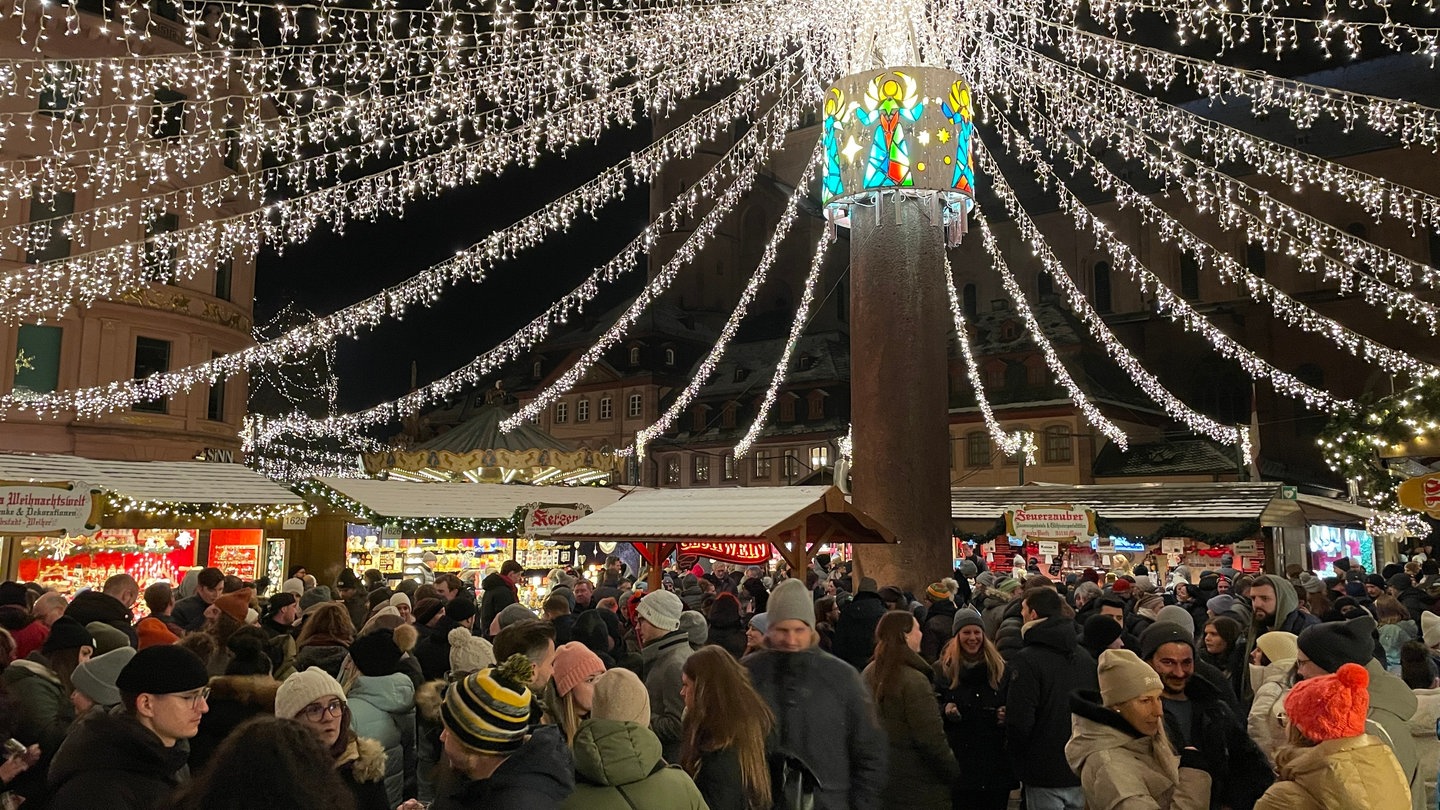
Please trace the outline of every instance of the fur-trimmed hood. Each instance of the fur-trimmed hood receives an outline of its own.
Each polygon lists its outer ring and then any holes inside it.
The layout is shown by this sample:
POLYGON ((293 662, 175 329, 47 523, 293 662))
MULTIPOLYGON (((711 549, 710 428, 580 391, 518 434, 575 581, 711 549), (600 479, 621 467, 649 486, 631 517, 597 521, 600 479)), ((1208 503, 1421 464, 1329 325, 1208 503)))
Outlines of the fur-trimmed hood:
POLYGON ((371 738, 356 736, 352 740, 336 763, 337 767, 350 767, 355 781, 359 783, 369 783, 380 782, 385 778, 386 758, 383 746, 377 741, 371 738))
POLYGON ((440 723, 440 709, 444 699, 447 682, 441 678, 423 683, 415 692, 415 708, 420 717, 432 723, 440 723))
POLYGON ((211 678, 209 684, 211 691, 209 701, 228 701, 247 706, 254 706, 269 714, 274 714, 275 699, 280 683, 269 676, 252 676, 224 675, 211 678))

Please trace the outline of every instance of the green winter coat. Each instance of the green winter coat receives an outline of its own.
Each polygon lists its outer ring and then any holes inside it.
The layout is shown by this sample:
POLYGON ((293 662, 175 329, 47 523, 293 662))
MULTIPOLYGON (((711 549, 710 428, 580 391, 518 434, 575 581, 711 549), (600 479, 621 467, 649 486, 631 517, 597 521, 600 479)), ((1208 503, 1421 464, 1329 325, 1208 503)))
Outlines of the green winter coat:
POLYGON ((667 766, 661 756, 662 749, 658 737, 649 729, 632 722, 605 720, 588 720, 581 724, 573 743, 576 772, 576 788, 561 806, 561 810, 706 810, 707 805, 690 777, 677 767, 667 766))
MULTIPOLYGON (((876 701, 876 712, 889 742, 888 773, 881 807, 914 810, 922 808, 950 809, 952 785, 961 777, 960 769, 946 737, 938 701, 932 684, 930 667, 918 654, 910 653, 907 660, 908 666, 901 668, 897 681, 887 685, 887 692, 876 701)), ((871 683, 874 667, 873 663, 861 674, 868 687, 871 683)))

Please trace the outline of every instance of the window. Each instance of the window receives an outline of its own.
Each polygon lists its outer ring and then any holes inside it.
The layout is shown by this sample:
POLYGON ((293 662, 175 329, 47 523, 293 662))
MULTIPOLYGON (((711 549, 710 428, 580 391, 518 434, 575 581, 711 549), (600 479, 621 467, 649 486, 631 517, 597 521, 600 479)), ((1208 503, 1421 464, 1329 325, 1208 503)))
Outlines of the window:
POLYGON ((638 366, 641 361, 641 347, 637 346, 632 346, 629 350, 629 364, 632 366, 638 366))
POLYGON ((679 456, 672 456, 667 459, 665 477, 666 483, 671 484, 677 484, 680 482, 681 468, 681 462, 679 456))
POLYGON ((674 366, 676 362, 676 354, 674 348, 666 348, 664 351, 664 361, 666 366, 674 366))
POLYGON ((599 408, 599 420, 609 420, 613 418, 613 399, 609 396, 605 396, 600 399, 599 408))
POLYGON ((556 402, 554 406, 554 421, 558 424, 565 424, 568 420, 568 403, 564 402, 556 402))
POLYGON ((1093 270, 1093 302, 1096 310, 1101 313, 1109 313, 1113 311, 1110 274, 1111 270, 1109 263, 1101 261, 1095 264, 1093 270))
POLYGON ((629 396, 627 404, 627 416, 630 418, 639 418, 643 413, 643 399, 641 393, 634 393, 629 396))
POLYGON ((692 408, 692 432, 697 434, 705 431, 707 426, 707 416, 708 406, 702 404, 698 404, 692 408))
POLYGON ((978 315, 978 295, 976 285, 972 283, 964 285, 962 292, 962 301, 963 311, 966 317, 973 319, 978 315))
POLYGON ((794 394, 788 392, 780 396, 779 407, 780 412, 779 419, 782 423, 795 422, 795 402, 796 398, 794 394))
POLYGON ((1036 286, 1037 292, 1037 301, 1043 302, 1054 296, 1053 287, 1053 280, 1049 274, 1042 271, 1037 274, 1036 286))
POLYGON ((737 383, 742 382, 748 377, 749 370, 743 367, 737 366, 734 370, 733 377, 733 381, 737 383))
POLYGON ((175 233, 179 228, 179 215, 172 213, 157 214, 147 225, 143 259, 145 276, 149 280, 166 284, 176 276, 178 249, 173 239, 166 239, 165 235, 175 233))
POLYGON ((722 476, 723 480, 730 481, 736 480, 738 476, 738 471, 736 461, 734 454, 724 454, 722 465, 722 476))
POLYGON ((807 396, 807 419, 814 420, 824 419, 824 405, 826 394, 821 390, 817 389, 810 392, 807 396))
MULTIPOLYGON (((171 345, 170 341, 141 337, 137 337, 134 355, 134 379, 143 379, 153 374, 167 372, 169 368, 171 345)), ((167 413, 167 401, 162 399, 135 402, 131 410, 155 413, 167 413)))
POLYGON ((30 237, 31 247, 27 252, 26 261, 31 264, 69 257, 71 249, 71 238, 69 234, 70 218, 74 211, 75 195, 70 192, 56 192, 46 200, 37 193, 30 201, 30 237))
POLYGON ((696 453, 692 458, 692 483, 709 483, 710 465, 709 457, 702 453, 696 453))
POLYGON ((1256 276, 1263 279, 1266 275, 1267 254, 1263 246, 1251 243, 1246 246, 1245 263, 1248 270, 1256 276))
POLYGON ((55 392, 58 388, 63 326, 21 324, 17 331, 16 350, 13 363, 15 371, 13 390, 17 392, 28 392, 38 394, 55 392))
POLYGON ((976 431, 967 434, 966 439, 967 466, 973 468, 987 467, 991 466, 991 453, 989 437, 984 431, 976 431))
POLYGON ((539 360, 535 360, 532 365, 532 379, 540 379, 542 375, 542 361, 539 360))
POLYGON ((1190 254, 1183 254, 1180 260, 1180 277, 1181 293, 1184 298, 1195 301, 1200 295, 1199 264, 1190 254))
MULTIPOLYGON (((207 408, 207 419, 211 421, 223 422, 225 418, 226 379, 222 376, 209 385, 207 408)), ((212 359, 219 358, 221 353, 212 353, 212 359)))
POLYGON ((721 421, 721 427, 725 429, 733 429, 736 425, 736 413, 737 407, 734 402, 727 402, 722 406, 721 421))
POLYGON ((812 355, 806 354, 802 354, 798 360, 798 370, 803 371, 813 370, 815 363, 815 359, 812 355))
POLYGON ((809 448, 809 457, 812 468, 816 470, 824 469, 829 463, 829 447, 826 445, 820 445, 809 448))
POLYGON ((1072 439, 1067 426, 1052 426, 1046 428, 1044 434, 1044 457, 1046 463, 1070 463, 1073 457, 1072 446, 1072 439))
POLYGON ((771 476, 772 468, 772 457, 770 451, 757 451, 754 458, 754 472, 753 477, 757 479, 764 479, 768 480, 771 476))
POLYGON ((783 453, 783 468, 787 481, 792 481, 800 475, 797 450, 791 449, 786 449, 783 453))
POLYGON ((44 63, 38 100, 38 113, 56 117, 68 117, 74 114, 73 108, 79 106, 81 99, 80 76, 73 64, 67 61, 50 61, 44 63))
POLYGON ((186 96, 167 88, 159 88, 155 91, 150 122, 150 136, 159 139, 179 137, 183 129, 186 96))
POLYGON ((233 264, 233 258, 226 258, 217 263, 214 288, 214 295, 223 300, 231 300, 232 294, 233 264))
POLYGON ((590 402, 588 398, 582 398, 577 402, 576 413, 576 422, 588 422, 590 413, 590 402))

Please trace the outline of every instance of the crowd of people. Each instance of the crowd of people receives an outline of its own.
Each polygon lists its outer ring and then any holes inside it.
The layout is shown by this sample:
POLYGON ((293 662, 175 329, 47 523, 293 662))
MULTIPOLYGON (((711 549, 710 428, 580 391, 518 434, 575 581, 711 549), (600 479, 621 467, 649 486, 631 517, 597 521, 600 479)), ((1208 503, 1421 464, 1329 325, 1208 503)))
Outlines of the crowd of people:
POLYGON ((1008 808, 1018 795, 1027 810, 1278 810, 1396 810, 1436 808, 1440 702, 1440 569, 1432 559, 1371 573, 1343 559, 1331 571, 1242 574, 1227 555, 1196 577, 1183 565, 1161 574, 1142 565, 1048 577, 1035 565, 1000 575, 975 556, 916 594, 863 577, 821 555, 804 574, 723 564, 668 571, 654 592, 613 556, 593 580, 556 568, 538 612, 520 603, 514 561, 483 578, 478 595, 452 573, 402 581, 344 569, 330 587, 299 568, 274 593, 208 567, 143 589, 125 573, 70 599, 31 583, 0 582, 0 739, 10 740, 0 770, 0 807, 186 810, 279 807, 373 810, 564 808, 767 810, 771 808, 1008 808))

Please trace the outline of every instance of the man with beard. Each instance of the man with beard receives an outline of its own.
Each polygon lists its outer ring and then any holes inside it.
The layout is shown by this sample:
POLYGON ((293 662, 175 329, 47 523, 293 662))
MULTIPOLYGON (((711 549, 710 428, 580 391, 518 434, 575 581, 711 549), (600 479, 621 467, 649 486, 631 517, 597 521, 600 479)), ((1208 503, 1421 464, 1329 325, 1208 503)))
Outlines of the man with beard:
POLYGON ((1188 629, 1169 622, 1158 622, 1150 627, 1141 638, 1142 657, 1159 675, 1163 685, 1162 698, 1167 736, 1177 755, 1186 748, 1194 747, 1205 761, 1205 772, 1225 775, 1212 786, 1211 807, 1249 810, 1274 780, 1268 762, 1218 688, 1205 678, 1195 677, 1195 653, 1193 636, 1188 629))
MULTIPOLYGON (((1245 655, 1248 660, 1258 638, 1266 632, 1273 630, 1280 630, 1298 635, 1308 627, 1320 623, 1320 618, 1299 610, 1299 600, 1295 588, 1287 579, 1274 575, 1257 575, 1250 585, 1249 596, 1253 617, 1247 636, 1245 655)), ((1245 699, 1250 697, 1250 687, 1247 682, 1245 699)))

